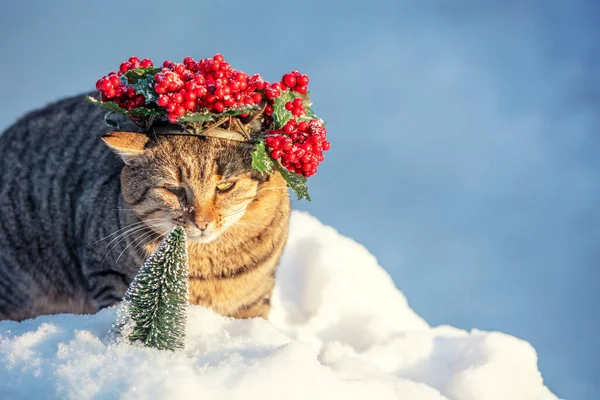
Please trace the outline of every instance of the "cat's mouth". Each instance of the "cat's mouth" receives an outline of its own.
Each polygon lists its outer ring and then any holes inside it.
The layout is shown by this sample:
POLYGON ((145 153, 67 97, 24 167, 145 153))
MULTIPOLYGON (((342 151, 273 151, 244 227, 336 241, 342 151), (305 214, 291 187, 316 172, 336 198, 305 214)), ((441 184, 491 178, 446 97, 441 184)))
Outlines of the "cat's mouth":
POLYGON ((214 232, 213 232, 193 230, 186 229, 186 236, 188 240, 193 241, 199 243, 208 243, 212 241, 217 238, 218 234, 214 232))

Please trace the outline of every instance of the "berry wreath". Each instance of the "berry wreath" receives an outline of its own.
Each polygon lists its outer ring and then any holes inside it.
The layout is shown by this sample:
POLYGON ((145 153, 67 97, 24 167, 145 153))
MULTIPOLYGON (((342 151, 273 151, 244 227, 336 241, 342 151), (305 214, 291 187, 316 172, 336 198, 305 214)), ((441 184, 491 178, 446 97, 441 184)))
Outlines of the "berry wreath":
POLYGON ((110 114, 117 113, 129 117, 145 133, 154 135, 171 134, 209 136, 230 140, 249 141, 255 144, 256 148, 252 155, 252 167, 260 172, 269 173, 279 171, 298 198, 310 200, 305 180, 317 172, 318 165, 324 160, 323 152, 329 150, 330 144, 326 139, 325 122, 314 114, 308 91, 309 76, 295 71, 284 74, 280 82, 269 83, 257 74, 251 76, 243 72, 233 69, 220 53, 212 57, 196 61, 191 57, 186 57, 181 64, 166 60, 159 69, 151 60, 132 57, 121 64, 118 72, 111 72, 96 82, 96 88, 100 93, 100 99, 87 96, 90 102, 108 111, 105 121, 113 127, 117 126, 110 114), (261 117, 262 119, 258 135, 252 127, 261 117))

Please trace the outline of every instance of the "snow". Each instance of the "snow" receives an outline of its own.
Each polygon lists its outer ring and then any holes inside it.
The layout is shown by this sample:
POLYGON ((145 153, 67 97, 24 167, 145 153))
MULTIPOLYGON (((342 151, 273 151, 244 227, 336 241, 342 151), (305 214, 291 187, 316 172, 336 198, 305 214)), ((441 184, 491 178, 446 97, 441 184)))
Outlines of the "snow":
POLYGON ((40 317, 20 322, 0 321, 0 398, 5 399, 278 399, 362 399, 545 400, 558 399, 543 384, 534 348, 527 342, 499 332, 466 331, 448 326, 431 327, 409 307, 406 299, 375 259, 364 247, 305 213, 293 212, 289 242, 280 266, 270 319, 237 320, 220 316, 208 309, 190 305, 185 351, 162 351, 120 343, 110 345, 105 336, 115 317, 115 309, 106 309, 95 315, 60 315, 40 317))

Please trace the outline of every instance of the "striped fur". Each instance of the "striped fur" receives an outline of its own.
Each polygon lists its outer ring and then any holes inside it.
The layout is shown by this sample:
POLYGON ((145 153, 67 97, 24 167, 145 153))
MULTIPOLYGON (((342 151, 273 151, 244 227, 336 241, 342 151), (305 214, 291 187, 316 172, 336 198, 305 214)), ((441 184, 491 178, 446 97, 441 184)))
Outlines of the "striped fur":
MULTIPOLYGON (((142 263, 175 224, 185 226, 189 240, 190 278, 190 302, 207 306, 224 315, 244 318, 268 315, 276 268, 287 238, 290 208, 288 192, 280 175, 264 176, 251 169, 250 146, 231 141, 210 138, 162 136, 153 141, 140 134, 116 133, 105 137, 104 113, 78 96, 64 100, 27 115, 0 136, 0 319, 20 320, 40 315, 64 312, 75 313, 92 313, 119 301, 142 263), (236 182, 233 187, 222 193, 215 188, 221 182, 236 182)), ((130 122, 121 120, 125 132, 135 130, 130 122)))

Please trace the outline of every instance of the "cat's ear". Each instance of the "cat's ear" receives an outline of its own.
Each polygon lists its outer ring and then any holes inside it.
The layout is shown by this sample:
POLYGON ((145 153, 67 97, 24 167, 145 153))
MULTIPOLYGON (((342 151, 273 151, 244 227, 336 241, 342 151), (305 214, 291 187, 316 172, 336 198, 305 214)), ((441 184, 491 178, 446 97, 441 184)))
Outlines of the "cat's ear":
POLYGON ((147 135, 137 132, 130 132, 119 131, 115 132, 112 132, 102 137, 103 141, 114 151, 120 156, 127 165, 130 165, 144 153, 146 146, 150 139, 147 135))

